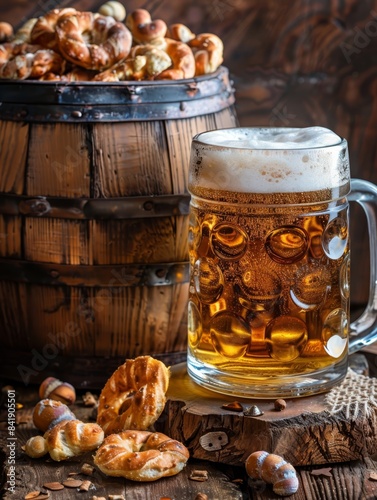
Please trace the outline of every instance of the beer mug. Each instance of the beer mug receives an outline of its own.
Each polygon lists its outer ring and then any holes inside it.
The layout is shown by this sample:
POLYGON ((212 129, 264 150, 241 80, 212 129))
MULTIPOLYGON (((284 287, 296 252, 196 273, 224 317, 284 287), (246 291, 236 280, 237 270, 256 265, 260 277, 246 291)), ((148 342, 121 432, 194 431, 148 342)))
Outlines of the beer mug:
POLYGON ((294 397, 324 392, 340 382, 346 376, 349 354, 375 341, 377 337, 375 308, 377 187, 368 182, 350 178, 347 142, 325 127, 302 128, 238 128, 209 131, 195 135, 192 144, 189 177, 189 190, 191 195, 189 237, 190 278, 188 310, 188 373, 198 384, 214 391, 235 396, 263 398, 280 397, 294 397), (358 202, 367 214, 371 253, 371 284, 369 303, 359 319, 350 325, 350 271, 349 200, 358 202))

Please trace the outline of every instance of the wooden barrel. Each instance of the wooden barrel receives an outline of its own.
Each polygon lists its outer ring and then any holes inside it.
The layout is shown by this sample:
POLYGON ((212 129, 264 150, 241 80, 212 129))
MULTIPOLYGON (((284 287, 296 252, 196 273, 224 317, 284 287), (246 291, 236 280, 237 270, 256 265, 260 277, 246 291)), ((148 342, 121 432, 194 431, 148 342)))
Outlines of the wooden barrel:
POLYGON ((188 80, 103 83, 85 82, 0 82, 0 374, 27 384, 38 382, 50 374, 74 383, 79 387, 99 387, 112 371, 127 358, 150 354, 169 363, 182 361, 186 355, 188 276, 188 208, 187 175, 191 138, 200 131, 238 125, 234 108, 234 94, 227 69, 222 66, 216 73, 188 80))

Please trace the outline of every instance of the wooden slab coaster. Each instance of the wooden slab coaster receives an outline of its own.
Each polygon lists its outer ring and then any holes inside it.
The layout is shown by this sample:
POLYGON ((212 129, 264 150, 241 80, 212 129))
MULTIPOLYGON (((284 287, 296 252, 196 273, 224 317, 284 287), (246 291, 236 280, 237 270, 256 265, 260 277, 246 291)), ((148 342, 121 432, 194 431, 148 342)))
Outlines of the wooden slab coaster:
POLYGON ((285 410, 279 411, 274 408, 274 400, 238 399, 243 411, 238 412, 225 409, 222 405, 234 402, 234 398, 215 393, 201 387, 192 381, 187 372, 185 362, 171 367, 171 377, 165 410, 156 425, 157 430, 167 433, 171 437, 184 443, 189 449, 192 457, 217 462, 241 466, 250 453, 259 450, 263 450, 280 455, 295 466, 345 462, 374 454, 377 448, 377 379, 358 374, 349 368, 346 378, 340 385, 327 393, 315 396, 287 399, 285 410), (252 405, 257 406, 264 414, 257 416, 247 416, 252 405))

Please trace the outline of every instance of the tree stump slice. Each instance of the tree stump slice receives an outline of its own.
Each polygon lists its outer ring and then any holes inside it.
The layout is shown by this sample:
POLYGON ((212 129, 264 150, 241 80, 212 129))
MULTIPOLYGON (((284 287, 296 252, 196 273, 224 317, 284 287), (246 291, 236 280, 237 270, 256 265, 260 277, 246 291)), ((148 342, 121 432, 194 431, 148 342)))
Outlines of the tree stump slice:
POLYGON ((169 434, 173 438, 182 442, 189 448, 191 456, 195 458, 234 465, 243 465, 249 454, 255 451, 263 450, 280 455, 295 466, 312 465, 350 461, 373 455, 377 447, 377 379, 364 376, 349 369, 346 377, 341 384, 327 393, 315 396, 287 399, 284 411, 277 411, 274 407, 274 400, 236 399, 243 407, 242 413, 223 409, 223 405, 236 400, 202 388, 192 381, 187 372, 185 362, 171 367, 171 378, 164 412, 157 423, 158 429, 169 434), (264 414, 253 417, 244 414, 252 405, 256 405, 264 414))

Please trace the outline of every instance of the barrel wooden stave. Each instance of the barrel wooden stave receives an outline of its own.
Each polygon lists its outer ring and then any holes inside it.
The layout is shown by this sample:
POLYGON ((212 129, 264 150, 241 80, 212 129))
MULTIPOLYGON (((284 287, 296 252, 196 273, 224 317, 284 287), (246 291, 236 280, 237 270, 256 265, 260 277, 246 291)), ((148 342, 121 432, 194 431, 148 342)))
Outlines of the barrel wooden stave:
MULTIPOLYGON (((28 200, 16 215, 0 208, 0 258, 0 324, 3 330, 2 344, 10 360, 19 352, 22 363, 32 367, 34 353, 39 353, 47 359, 48 371, 72 381, 75 375, 67 368, 83 359, 88 374, 104 358, 109 359, 109 372, 120 359, 146 354, 181 361, 186 350, 188 281, 183 270, 188 264, 187 236, 188 232, 188 215, 173 209, 169 215, 121 218, 93 215, 57 217, 44 212, 45 198, 50 196, 52 200, 103 199, 121 200, 143 196, 154 198, 166 195, 187 195, 187 172, 189 161, 191 138, 204 130, 236 126, 238 122, 231 101, 217 110, 197 116, 169 119, 169 115, 153 119, 96 120, 78 121, 23 119, 0 119, 0 137, 4 144, 16 144, 0 151, 0 195, 14 194, 42 200, 41 213, 30 213, 28 200), (6 265, 14 269, 16 278, 12 279, 12 272, 3 273, 6 265), (91 274, 88 283, 82 278, 89 269, 91 274), (170 271, 169 264, 178 263, 178 268, 170 271)), ((32 380, 37 381, 45 376, 45 369, 32 374, 32 380)), ((104 374, 91 381, 92 385, 101 385, 108 374, 104 374)), ((19 378, 16 365, 8 376, 19 378)), ((4 364, 9 373, 9 362, 4 364)))

